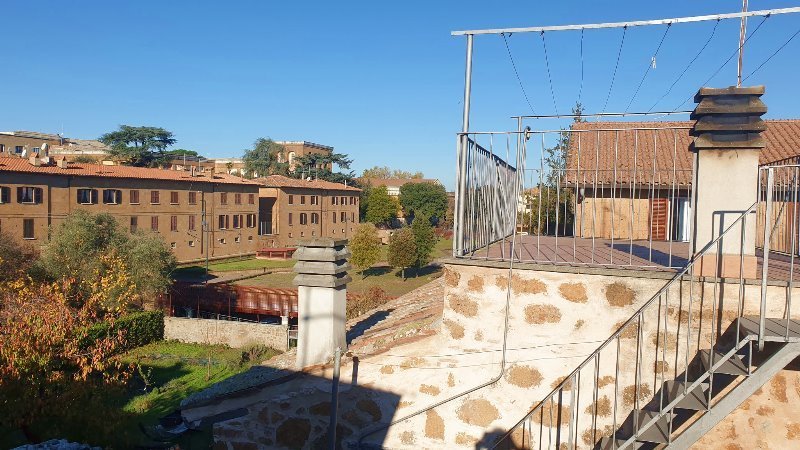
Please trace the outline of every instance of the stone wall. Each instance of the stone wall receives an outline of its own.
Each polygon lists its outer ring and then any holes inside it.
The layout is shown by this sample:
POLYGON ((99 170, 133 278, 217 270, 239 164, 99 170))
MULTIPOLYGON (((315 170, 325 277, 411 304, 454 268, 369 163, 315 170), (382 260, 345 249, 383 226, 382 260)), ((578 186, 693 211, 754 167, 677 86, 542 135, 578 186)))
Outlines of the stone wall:
POLYGON ((220 320, 184 318, 174 317, 165 317, 165 339, 184 342, 210 344, 221 344, 236 348, 240 348, 255 344, 264 345, 285 352, 288 348, 288 327, 284 325, 261 324, 220 320))

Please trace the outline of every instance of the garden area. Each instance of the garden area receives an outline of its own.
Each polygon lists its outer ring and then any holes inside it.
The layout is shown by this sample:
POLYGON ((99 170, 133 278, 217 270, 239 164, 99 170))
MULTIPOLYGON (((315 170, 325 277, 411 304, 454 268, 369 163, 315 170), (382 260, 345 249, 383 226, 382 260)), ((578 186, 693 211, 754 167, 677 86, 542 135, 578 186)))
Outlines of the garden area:
MULTIPOLYGON (((222 275, 233 272, 264 271, 268 271, 274 269, 286 269, 290 268, 294 265, 295 261, 291 259, 282 260, 264 259, 258 259, 251 257, 247 258, 223 261, 210 263, 208 269, 212 277, 222 275)), ((172 273, 172 277, 177 280, 203 279, 207 270, 204 265, 193 264, 176 268, 172 273)))

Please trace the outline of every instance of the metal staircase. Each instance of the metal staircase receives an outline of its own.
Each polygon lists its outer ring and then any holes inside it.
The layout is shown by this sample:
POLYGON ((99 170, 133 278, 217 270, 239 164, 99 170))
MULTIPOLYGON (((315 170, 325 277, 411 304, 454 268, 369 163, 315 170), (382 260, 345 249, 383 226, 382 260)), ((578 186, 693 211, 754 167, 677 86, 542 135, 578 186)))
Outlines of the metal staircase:
POLYGON ((694 256, 683 270, 679 272, 520 421, 498 440, 493 448, 579 449, 592 448, 606 450, 652 448, 688 448, 711 429, 800 354, 800 321, 792 319, 791 306, 794 266, 794 252, 784 257, 788 266, 788 281, 769 280, 769 246, 772 230, 765 226, 765 243, 760 278, 745 279, 745 247, 747 223, 759 209, 755 203, 715 239, 694 256), (728 272, 722 272, 721 258, 714 259, 715 272, 713 277, 700 267, 706 257, 723 254, 723 238, 740 244, 738 278, 731 279, 728 272), (761 296, 751 295, 760 288, 761 296))

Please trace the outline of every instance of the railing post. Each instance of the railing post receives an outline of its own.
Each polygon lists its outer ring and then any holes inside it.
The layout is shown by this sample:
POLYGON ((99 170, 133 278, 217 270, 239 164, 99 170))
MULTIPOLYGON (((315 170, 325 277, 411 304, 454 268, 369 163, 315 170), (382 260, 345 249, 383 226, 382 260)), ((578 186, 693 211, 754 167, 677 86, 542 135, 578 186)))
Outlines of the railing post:
MULTIPOLYGON (((763 257, 760 304, 759 317, 759 324, 758 347, 759 351, 762 351, 764 347, 764 341, 766 314, 766 301, 769 257, 772 228, 769 223, 772 211, 774 179, 774 168, 767 168, 767 179, 766 198, 764 228, 763 257)), ((787 310, 787 321, 790 320, 787 310)))

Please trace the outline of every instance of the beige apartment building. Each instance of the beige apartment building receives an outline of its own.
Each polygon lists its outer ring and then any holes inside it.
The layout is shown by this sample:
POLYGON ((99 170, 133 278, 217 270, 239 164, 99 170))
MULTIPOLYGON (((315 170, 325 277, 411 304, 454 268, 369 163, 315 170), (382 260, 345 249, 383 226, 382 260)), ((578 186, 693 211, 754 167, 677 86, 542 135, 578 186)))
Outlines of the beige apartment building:
POLYGON ((253 180, 261 185, 259 192, 259 233, 262 247, 294 247, 300 241, 316 237, 328 237, 340 239, 350 238, 359 222, 359 200, 360 189, 342 184, 319 180, 292 179, 278 174, 253 180))
POLYGON ((46 245, 51 230, 73 211, 80 210, 113 215, 121 225, 132 230, 157 232, 173 250, 179 262, 189 262, 254 254, 258 244, 258 184, 225 174, 198 173, 134 167, 68 163, 64 159, 54 162, 34 158, 0 157, 0 229, 15 239, 35 245, 46 245), (203 228, 204 216, 209 227, 203 228))

